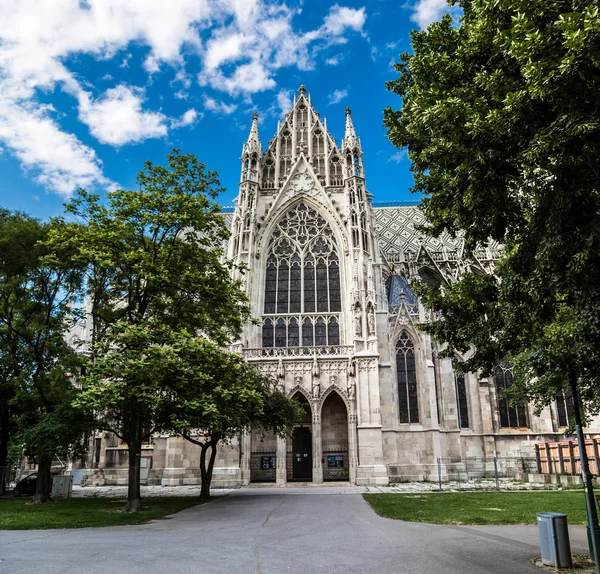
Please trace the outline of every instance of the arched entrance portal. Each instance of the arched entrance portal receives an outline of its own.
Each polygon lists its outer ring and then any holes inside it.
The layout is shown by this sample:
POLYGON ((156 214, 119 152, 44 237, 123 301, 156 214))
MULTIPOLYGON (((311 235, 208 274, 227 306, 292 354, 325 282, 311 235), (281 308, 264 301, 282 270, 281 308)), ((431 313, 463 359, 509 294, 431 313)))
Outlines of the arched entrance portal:
POLYGON ((297 393, 294 397, 302 405, 304 412, 302 423, 294 429, 293 435, 288 441, 287 464, 287 480, 307 482, 312 481, 312 469, 313 465, 312 454, 312 423, 311 408, 306 398, 301 393, 297 393))
POLYGON ((326 398, 323 404, 321 414, 321 428, 323 455, 323 481, 348 481, 350 476, 349 471, 350 464, 348 434, 348 417, 346 405, 343 400, 337 392, 331 392, 326 398))
POLYGON ((250 463, 250 482, 276 482, 276 467, 277 437, 271 432, 265 432, 258 429, 252 433, 250 442, 251 446, 250 463))

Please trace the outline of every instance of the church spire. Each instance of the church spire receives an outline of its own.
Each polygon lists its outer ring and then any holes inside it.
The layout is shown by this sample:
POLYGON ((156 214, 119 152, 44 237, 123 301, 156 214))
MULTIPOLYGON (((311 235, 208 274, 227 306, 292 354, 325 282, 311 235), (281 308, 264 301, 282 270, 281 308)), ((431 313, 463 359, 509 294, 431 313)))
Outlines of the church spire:
POLYGON ((262 156, 262 148, 258 133, 258 113, 254 111, 252 118, 252 123, 248 139, 243 148, 243 154, 249 154, 256 153, 262 156))
POLYGON ((342 148, 361 151, 361 147, 359 138, 357 137, 351 115, 351 110, 348 106, 345 110, 346 118, 344 139, 342 141, 342 148))

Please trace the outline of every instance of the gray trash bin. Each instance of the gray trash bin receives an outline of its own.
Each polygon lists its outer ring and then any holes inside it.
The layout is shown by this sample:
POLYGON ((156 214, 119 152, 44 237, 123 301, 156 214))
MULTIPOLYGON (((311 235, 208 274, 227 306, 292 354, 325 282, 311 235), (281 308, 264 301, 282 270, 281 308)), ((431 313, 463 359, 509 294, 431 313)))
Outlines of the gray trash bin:
POLYGON ((572 562, 566 514, 551 512, 537 512, 538 522, 538 527, 542 559, 544 565, 554 566, 558 568, 572 568, 572 562))

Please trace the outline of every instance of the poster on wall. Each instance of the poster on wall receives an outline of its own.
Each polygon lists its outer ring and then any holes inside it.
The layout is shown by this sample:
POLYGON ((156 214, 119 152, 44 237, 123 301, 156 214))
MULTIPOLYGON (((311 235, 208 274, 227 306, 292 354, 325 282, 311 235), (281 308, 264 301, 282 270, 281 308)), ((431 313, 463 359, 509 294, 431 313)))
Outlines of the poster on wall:
POLYGON ((276 468, 276 457, 274 456, 261 456, 261 468, 264 469, 272 469, 276 468))
POLYGON ((327 464, 328 468, 343 468, 344 466, 344 456, 342 455, 329 455, 327 458, 327 464))

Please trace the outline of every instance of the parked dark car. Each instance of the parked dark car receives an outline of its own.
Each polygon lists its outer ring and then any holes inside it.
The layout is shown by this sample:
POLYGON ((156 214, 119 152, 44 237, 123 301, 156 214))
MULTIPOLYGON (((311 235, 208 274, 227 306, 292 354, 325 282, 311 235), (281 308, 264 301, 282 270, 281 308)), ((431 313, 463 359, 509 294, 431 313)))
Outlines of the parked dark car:
MULTIPOLYGON (((33 496, 35 492, 37 483, 38 473, 33 474, 29 475, 17 483, 15 487, 12 492, 13 496, 18 497, 23 495, 28 496, 33 496)), ((49 485, 49 493, 51 492, 52 486, 53 477, 56 476, 56 473, 52 473, 51 478, 49 485)))

